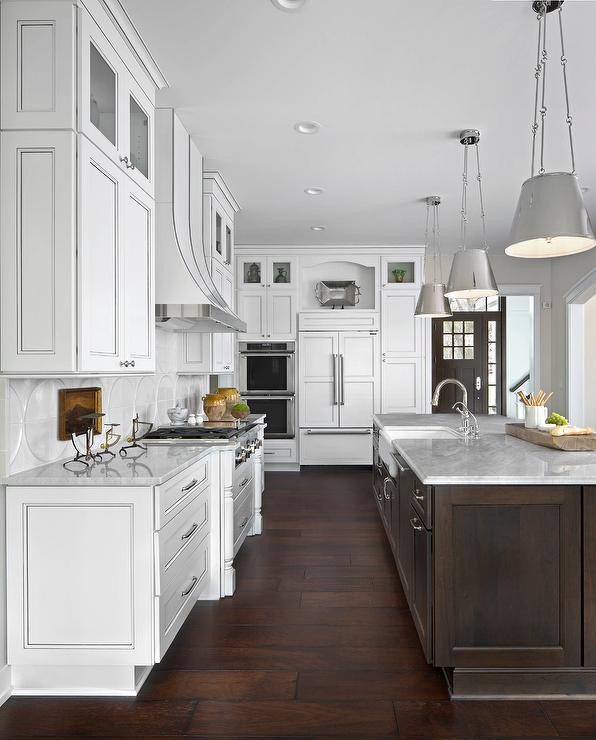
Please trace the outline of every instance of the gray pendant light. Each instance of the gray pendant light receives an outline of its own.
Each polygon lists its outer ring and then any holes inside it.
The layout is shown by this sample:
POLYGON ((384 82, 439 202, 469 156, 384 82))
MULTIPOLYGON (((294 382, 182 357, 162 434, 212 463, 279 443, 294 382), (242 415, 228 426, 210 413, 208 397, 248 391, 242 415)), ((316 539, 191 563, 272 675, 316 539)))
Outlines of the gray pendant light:
POLYGON ((440 259, 440 245, 438 207, 441 201, 439 196, 431 196, 426 199, 427 208, 426 217, 425 244, 427 251, 426 257, 432 261, 432 282, 426 282, 422 285, 415 310, 415 316, 431 318, 447 317, 452 316, 448 300, 445 296, 445 288, 442 277, 442 267, 440 259), (431 211, 432 213, 432 222, 431 237, 432 247, 429 251, 429 224, 431 211))
POLYGON ((535 73, 535 103, 532 139, 531 177, 523 183, 511 230, 510 242, 505 251, 507 255, 524 258, 540 258, 564 256, 586 251, 596 246, 596 238, 589 219, 575 172, 575 160, 572 133, 572 119, 570 115, 562 21, 562 0, 556 2, 534 2, 531 7, 538 15, 538 45, 535 73), (546 47, 546 30, 548 13, 558 9, 559 31, 561 47, 561 60, 572 170, 571 172, 546 172, 544 166, 544 133, 547 108, 545 102, 547 52, 546 47), (540 170, 535 175, 536 134, 540 128, 540 170), (538 112, 541 119, 538 124, 538 112))
POLYGON ((464 162, 462 184, 461 223, 461 248, 454 256, 445 295, 449 298, 478 298, 498 295, 498 289, 488 256, 488 247, 486 235, 486 225, 479 157, 478 143, 481 133, 475 129, 468 129, 461 132, 460 137, 460 142, 464 147, 464 162), (468 153, 469 145, 475 146, 477 169, 477 178, 479 193, 480 211, 484 244, 483 248, 466 249, 467 216, 468 153))

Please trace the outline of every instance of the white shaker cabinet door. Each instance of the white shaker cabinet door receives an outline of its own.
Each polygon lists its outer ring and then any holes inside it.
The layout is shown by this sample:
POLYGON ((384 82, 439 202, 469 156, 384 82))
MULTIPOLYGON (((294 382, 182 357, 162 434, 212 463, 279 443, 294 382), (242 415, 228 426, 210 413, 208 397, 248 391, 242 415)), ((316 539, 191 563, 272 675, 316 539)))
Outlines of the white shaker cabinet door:
POLYGON ((211 334, 199 332, 190 332, 178 334, 179 348, 179 372, 197 374, 207 374, 211 372, 211 334))
POLYGON ((296 338, 296 294, 287 290, 270 287, 268 290, 267 300, 268 328, 267 332, 268 338, 272 337, 277 341, 290 340, 296 338))
POLYGON ((423 323, 421 319, 415 317, 414 313, 417 300, 417 291, 407 291, 402 292, 384 292, 382 299, 382 351, 385 356, 422 356, 422 329, 423 323))
POLYGON ((239 291, 237 295, 237 312, 240 318, 246 322, 247 326, 247 331, 239 336, 249 340, 260 340, 266 337, 267 332, 266 297, 266 288, 261 290, 239 291))
POLYGON ((0 220, 1 253, 0 294, 2 315, 1 354, 3 372, 72 372, 76 370, 76 298, 75 281, 76 259, 76 186, 75 157, 76 139, 74 133, 63 131, 22 131, 1 133, 1 188, 2 194, 0 220))
POLYGON ((154 340, 155 336, 154 291, 154 202, 139 186, 129 183, 124 191, 125 200, 124 225, 125 236, 123 254, 124 258, 123 287, 124 321, 124 349, 125 361, 129 362, 128 370, 147 372, 155 370, 155 361, 154 340))
POLYGON ((338 397, 339 393, 338 378, 338 332, 301 332, 299 348, 299 421, 300 427, 334 427, 338 425, 338 397))
POLYGON ((212 372, 217 373, 228 373, 234 371, 234 359, 235 337, 235 333, 214 333, 212 336, 212 346, 213 350, 212 365, 212 372))
POLYGON ((151 665, 153 661, 151 616, 153 596, 152 569, 153 545, 152 500, 151 489, 119 487, 44 487, 30 488, 20 487, 7 490, 8 545, 12 554, 8 569, 8 648, 11 664, 20 665, 151 665))
POLYGON ((79 331, 80 369, 84 371, 121 371, 124 363, 123 320, 124 312, 121 298, 123 233, 123 219, 121 213, 128 185, 125 174, 105 155, 84 137, 79 136, 79 303, 79 331))
POLYGON ((421 358, 384 358, 382 364, 382 413, 422 413, 423 362, 421 358))
POLYGON ((377 333, 359 332, 341 332, 339 336, 339 391, 340 427, 371 427, 373 413, 379 411, 380 402, 379 395, 379 342, 377 333))

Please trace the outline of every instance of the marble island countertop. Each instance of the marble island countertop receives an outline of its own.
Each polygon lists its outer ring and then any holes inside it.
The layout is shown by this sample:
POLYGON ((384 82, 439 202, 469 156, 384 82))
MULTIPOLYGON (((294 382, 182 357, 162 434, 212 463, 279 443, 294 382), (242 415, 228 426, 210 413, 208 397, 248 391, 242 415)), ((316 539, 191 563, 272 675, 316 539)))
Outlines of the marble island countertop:
MULTIPOLYGON (((392 445, 406 461, 422 483, 429 485, 479 484, 494 485, 524 484, 529 485, 596 485, 596 452, 568 452, 535 445, 505 434, 504 429, 505 423, 516 421, 502 416, 478 416, 480 435, 478 439, 409 439, 405 438, 393 440, 392 445)), ((395 427, 423 427, 428 426, 458 428, 460 424, 460 416, 453 414, 380 414, 373 417, 381 429, 395 427)))
MULTIPOLYGON (((121 457, 116 447, 116 456, 103 462, 96 462, 87 467, 80 464, 71 465, 68 469, 63 466, 65 459, 11 475, 0 482, 8 486, 150 486, 159 485, 181 472, 206 455, 214 448, 235 447, 236 440, 217 439, 219 440, 199 440, 181 443, 174 442, 146 444, 146 451, 139 449, 129 450, 126 457, 121 457)), ((246 422, 260 423, 265 419, 264 415, 250 415, 246 422)))

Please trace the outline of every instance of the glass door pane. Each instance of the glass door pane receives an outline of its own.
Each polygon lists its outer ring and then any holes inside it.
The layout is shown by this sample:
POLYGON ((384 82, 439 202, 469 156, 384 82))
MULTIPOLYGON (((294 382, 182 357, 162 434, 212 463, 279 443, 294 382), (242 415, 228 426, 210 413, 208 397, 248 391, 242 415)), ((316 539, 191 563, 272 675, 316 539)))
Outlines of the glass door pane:
POLYGON ((220 213, 216 211, 215 220, 215 248, 218 255, 223 256, 222 228, 222 217, 220 213))
POLYGON ((116 73, 101 54, 92 42, 90 48, 90 122, 116 147, 116 119, 117 107, 116 103, 117 91, 116 73))
POLYGON ((137 102, 132 95, 129 97, 130 103, 130 161, 133 166, 147 178, 149 177, 149 117, 137 102))
POLYGON ((260 260, 252 261, 254 260, 249 260, 242 263, 242 283, 247 286, 260 286, 264 284, 263 264, 260 260))
POLYGON ((226 238, 226 264, 230 265, 232 261, 232 231, 229 225, 226 224, 225 230, 226 238))
POLYGON ((285 284, 290 284, 292 280, 291 264, 288 260, 284 262, 280 261, 274 261, 272 266, 273 268, 272 273, 273 271, 272 279, 274 283, 278 285, 285 284))

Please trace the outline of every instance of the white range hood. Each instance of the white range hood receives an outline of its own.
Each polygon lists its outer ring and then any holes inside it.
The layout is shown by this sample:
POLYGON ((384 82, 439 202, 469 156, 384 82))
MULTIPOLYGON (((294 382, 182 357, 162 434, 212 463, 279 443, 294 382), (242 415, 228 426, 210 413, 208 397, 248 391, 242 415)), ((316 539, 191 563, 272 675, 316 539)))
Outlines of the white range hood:
POLYGON ((157 108, 155 117, 156 185, 156 261, 155 269, 156 322, 159 327, 173 332, 246 332, 246 324, 229 308, 213 282, 210 271, 210 256, 206 255, 203 237, 203 157, 172 108, 157 108))

